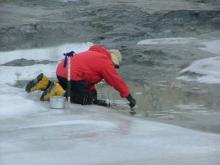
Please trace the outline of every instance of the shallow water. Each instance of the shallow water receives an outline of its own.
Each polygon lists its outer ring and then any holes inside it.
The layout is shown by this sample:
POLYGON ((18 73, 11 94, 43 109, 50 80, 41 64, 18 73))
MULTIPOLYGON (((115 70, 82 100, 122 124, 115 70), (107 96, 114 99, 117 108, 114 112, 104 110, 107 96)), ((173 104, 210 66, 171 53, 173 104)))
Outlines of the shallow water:
MULTIPOLYGON (((141 83, 134 83, 130 82, 129 85, 132 90, 132 95, 136 98, 137 102, 137 106, 134 108, 137 112, 136 116, 138 117, 145 118, 149 120, 153 120, 177 125, 185 127, 209 132, 220 133, 220 113, 219 109, 220 105, 220 96, 219 94, 220 90, 219 85, 209 85, 179 81, 168 82, 167 80, 162 82, 157 82, 153 84, 141 83)), ((121 99, 117 92, 107 86, 103 85, 98 85, 98 90, 101 98, 105 98, 111 100, 111 107, 118 111, 122 113, 128 113, 129 107, 126 99, 121 99)))

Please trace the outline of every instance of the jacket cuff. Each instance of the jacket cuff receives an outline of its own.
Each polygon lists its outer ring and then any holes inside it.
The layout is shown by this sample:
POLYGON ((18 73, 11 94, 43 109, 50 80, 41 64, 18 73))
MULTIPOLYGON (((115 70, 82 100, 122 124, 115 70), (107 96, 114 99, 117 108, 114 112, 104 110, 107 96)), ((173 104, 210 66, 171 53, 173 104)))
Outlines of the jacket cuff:
POLYGON ((128 101, 132 100, 132 98, 131 94, 130 94, 126 97, 128 101))

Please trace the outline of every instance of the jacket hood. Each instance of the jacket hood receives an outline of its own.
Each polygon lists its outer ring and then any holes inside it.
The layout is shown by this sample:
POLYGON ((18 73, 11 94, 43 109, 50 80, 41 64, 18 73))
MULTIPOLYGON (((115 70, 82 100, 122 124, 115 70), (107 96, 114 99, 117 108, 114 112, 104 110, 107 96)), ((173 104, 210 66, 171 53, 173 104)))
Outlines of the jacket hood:
POLYGON ((100 53, 103 54, 107 55, 111 60, 111 53, 105 48, 99 45, 94 45, 90 47, 89 50, 90 51, 95 51, 100 53))

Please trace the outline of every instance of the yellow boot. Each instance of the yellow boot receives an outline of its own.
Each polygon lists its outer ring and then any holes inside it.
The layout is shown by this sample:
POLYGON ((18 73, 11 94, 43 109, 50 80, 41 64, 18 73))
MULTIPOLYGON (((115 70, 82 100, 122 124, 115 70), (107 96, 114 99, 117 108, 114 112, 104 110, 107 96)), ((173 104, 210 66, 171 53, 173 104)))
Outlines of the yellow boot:
POLYGON ((46 76, 42 73, 40 74, 34 79, 29 82, 28 83, 26 86, 25 90, 29 93, 37 90, 46 90, 47 88, 50 83, 50 81, 47 76, 46 76))
POLYGON ((51 82, 51 83, 48 89, 45 90, 42 94, 40 100, 43 101, 49 101, 50 99, 50 97, 55 96, 63 96, 65 92, 65 91, 62 87, 58 82, 51 82))

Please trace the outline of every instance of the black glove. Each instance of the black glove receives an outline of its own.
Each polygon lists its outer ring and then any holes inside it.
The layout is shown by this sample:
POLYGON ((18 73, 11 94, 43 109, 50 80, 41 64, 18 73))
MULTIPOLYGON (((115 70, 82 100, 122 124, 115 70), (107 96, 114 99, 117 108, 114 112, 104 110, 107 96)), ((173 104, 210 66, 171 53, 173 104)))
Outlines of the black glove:
POLYGON ((127 100, 129 101, 129 105, 132 109, 136 104, 136 101, 129 93, 129 97, 128 95, 127 100))

